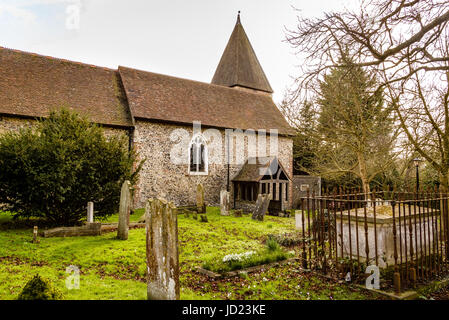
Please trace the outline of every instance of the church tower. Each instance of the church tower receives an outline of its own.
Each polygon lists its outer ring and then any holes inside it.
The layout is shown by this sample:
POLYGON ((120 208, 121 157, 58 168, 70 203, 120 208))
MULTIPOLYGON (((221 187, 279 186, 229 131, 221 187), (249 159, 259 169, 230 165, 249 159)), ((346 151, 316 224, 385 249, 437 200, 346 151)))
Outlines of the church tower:
POLYGON ((236 24, 226 47, 214 75, 211 83, 214 84, 225 86, 271 95, 273 91, 255 53, 243 27, 240 20, 240 11, 239 11, 236 24))

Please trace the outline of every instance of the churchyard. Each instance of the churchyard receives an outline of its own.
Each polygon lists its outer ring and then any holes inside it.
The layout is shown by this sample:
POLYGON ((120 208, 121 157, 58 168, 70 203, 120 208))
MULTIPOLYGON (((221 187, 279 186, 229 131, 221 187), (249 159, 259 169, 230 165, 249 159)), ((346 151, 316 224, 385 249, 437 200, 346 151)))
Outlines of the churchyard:
MULTIPOLYGON (((39 243, 32 243, 33 225, 40 225, 38 220, 25 221, 20 219, 13 222, 11 213, 1 212, 0 220, 0 300, 16 298, 27 282, 37 273, 48 279, 65 295, 65 299, 147 299, 145 236, 145 228, 129 229, 128 240, 117 240, 117 232, 108 232, 98 236, 64 237, 39 238, 39 243), (66 286, 67 273, 66 268, 71 265, 77 266, 80 271, 79 289, 68 290, 66 286)), ((223 279, 212 279, 196 270, 210 259, 221 259, 226 255, 250 251, 264 250, 268 235, 281 235, 295 231, 295 218, 265 216, 263 221, 253 220, 250 214, 245 214, 241 217, 230 216, 221 216, 218 207, 207 207, 208 223, 184 214, 178 214, 180 285, 180 299, 302 299, 306 300, 319 299, 381 299, 382 297, 340 281, 331 280, 303 270, 300 263, 294 260, 289 263, 223 279)), ((138 209, 130 217, 130 223, 137 222, 143 213, 144 209, 138 209)), ((284 247, 286 251, 295 251, 295 257, 299 254, 297 246, 284 247)), ((103 222, 119 222, 118 214, 103 222)))

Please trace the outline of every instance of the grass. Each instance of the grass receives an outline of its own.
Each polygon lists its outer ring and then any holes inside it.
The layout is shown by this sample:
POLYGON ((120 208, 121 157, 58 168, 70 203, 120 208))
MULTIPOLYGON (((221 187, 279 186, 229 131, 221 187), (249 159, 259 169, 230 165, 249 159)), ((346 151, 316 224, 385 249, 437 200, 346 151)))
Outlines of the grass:
MULTIPOLYGON (((36 274, 51 280, 54 286, 61 290, 67 299, 146 299, 145 229, 133 229, 129 231, 129 239, 125 241, 117 240, 115 232, 95 237, 41 238, 38 244, 31 243, 32 229, 28 227, 21 229, 0 229, 0 300, 15 299, 26 283, 36 274), (66 269, 70 265, 77 265, 81 273, 79 290, 69 290, 65 287, 66 269)), ((244 278, 232 278, 212 281, 195 270, 209 259, 228 254, 249 251, 260 251, 265 249, 264 241, 268 234, 280 234, 294 231, 294 218, 285 218, 266 216, 263 222, 253 220, 248 216, 237 218, 232 216, 220 217, 218 208, 208 207, 207 214, 209 222, 205 223, 180 215, 178 221, 179 234, 181 299, 365 299, 374 297, 348 286, 323 280, 301 272, 299 265, 293 263, 250 274, 244 278)), ((11 220, 11 213, 0 213, 0 224, 11 220)), ((137 221, 142 214, 143 210, 136 210, 130 221, 137 221)), ((117 216, 113 216, 107 221, 114 222, 118 220, 117 216)))

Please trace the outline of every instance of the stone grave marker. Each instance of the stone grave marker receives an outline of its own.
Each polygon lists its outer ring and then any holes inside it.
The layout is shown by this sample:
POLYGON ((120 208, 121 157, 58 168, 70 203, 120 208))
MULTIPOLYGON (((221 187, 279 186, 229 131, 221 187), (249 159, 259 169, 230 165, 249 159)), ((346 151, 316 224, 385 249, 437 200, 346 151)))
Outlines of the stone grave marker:
POLYGON ((131 206, 131 195, 130 188, 131 184, 127 179, 123 184, 121 190, 120 202, 119 213, 119 219, 117 233, 117 238, 123 240, 128 240, 129 222, 129 218, 131 206))
POLYGON ((94 203, 90 201, 87 205, 87 223, 93 223, 94 221, 94 203))
POLYGON ((265 213, 267 212, 268 208, 271 198, 271 194, 259 194, 256 203, 255 208, 252 215, 252 219, 255 220, 263 221, 265 213))
POLYGON ((225 190, 221 190, 220 195, 220 214, 223 216, 228 216, 230 213, 230 197, 229 192, 225 190))
POLYGON ((205 213, 205 209, 204 192, 204 188, 202 184, 200 182, 197 186, 196 202, 197 208, 198 213, 205 213))
POLYGON ((172 203, 162 199, 149 199, 145 208, 146 218, 146 250, 148 279, 147 288, 148 300, 178 300, 180 296, 179 271, 178 240, 177 215, 176 208, 172 203))
POLYGON ((41 241, 38 238, 38 227, 36 226, 34 226, 33 231, 33 238, 32 243, 38 243, 41 241))
POLYGON ((242 217, 243 215, 243 209, 237 209, 235 210, 234 211, 234 216, 237 217, 242 217))

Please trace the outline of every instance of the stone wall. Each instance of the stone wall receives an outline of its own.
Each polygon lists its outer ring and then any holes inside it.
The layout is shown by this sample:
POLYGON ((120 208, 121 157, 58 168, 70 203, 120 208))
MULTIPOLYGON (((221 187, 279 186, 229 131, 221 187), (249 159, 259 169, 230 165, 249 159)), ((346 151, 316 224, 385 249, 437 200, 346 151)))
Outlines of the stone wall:
MULTIPOLYGON (((219 205, 220 201, 219 197, 221 189, 226 189, 227 183, 227 167, 225 159, 225 130, 215 128, 212 135, 203 132, 208 128, 202 128, 200 132, 206 135, 209 160, 208 175, 190 175, 188 171, 188 157, 186 151, 184 163, 180 164, 172 163, 170 154, 176 154, 175 149, 181 145, 188 145, 193 135, 193 127, 142 121, 137 121, 134 139, 134 145, 141 157, 147 159, 140 174, 140 180, 135 192, 136 200, 135 207, 138 208, 143 206, 146 199, 153 197, 163 197, 177 205, 191 205, 195 203, 196 195, 196 187, 198 183, 202 183, 205 189, 205 200, 208 205, 219 205), (188 139, 178 139, 177 132, 188 132, 188 139)), ((242 138, 245 146, 239 149, 235 140, 231 147, 237 151, 230 166, 230 180, 240 171, 248 155, 248 145, 252 146, 250 150, 258 152, 257 144, 241 134, 236 134, 237 138, 242 138)), ((284 137, 278 137, 278 158, 290 176, 292 176, 292 139, 284 137)), ((270 149, 269 139, 267 136, 266 155, 269 155, 270 149)), ((233 203, 233 192, 231 183, 231 203, 233 203)), ((290 195, 293 188, 290 183, 290 195)))
POLYGON ((22 128, 32 127, 36 120, 32 120, 17 118, 10 117, 0 116, 0 134, 9 131, 17 131, 22 128))
POLYGON ((293 181, 293 204, 295 208, 299 208, 300 203, 300 199, 307 196, 307 187, 309 190, 309 194, 312 195, 313 193, 318 196, 322 195, 321 194, 321 177, 316 176, 300 175, 294 175, 292 179, 293 181))
MULTIPOLYGON (((37 123, 36 120, 30 119, 20 118, 14 117, 0 116, 0 134, 4 132, 11 131, 17 131, 22 128, 26 128, 33 127, 37 123)), ((103 127, 106 138, 115 135, 124 135, 126 138, 127 147, 128 147, 129 139, 128 130, 117 128, 107 127, 103 127)))
MULTIPOLYGON (((143 207, 146 200, 151 197, 164 197, 178 205, 189 205, 195 203, 197 183, 202 183, 205 188, 205 199, 208 205, 219 205, 220 201, 219 197, 221 189, 226 189, 227 183, 227 166, 225 161, 225 130, 214 129, 215 134, 207 137, 207 144, 210 150, 221 150, 221 152, 209 153, 208 175, 189 175, 187 164, 173 164, 170 160, 170 153, 178 141, 172 141, 171 136, 176 129, 186 130, 190 137, 185 143, 189 143, 193 132, 192 126, 182 126, 142 121, 137 121, 134 136, 134 145, 140 155, 140 159, 147 158, 142 169, 139 182, 134 193, 135 197, 135 208, 143 207)), ((238 151, 230 163, 236 163, 229 166, 231 180, 240 170, 248 156, 248 145, 252 146, 251 150, 258 152, 257 143, 255 144, 243 134, 235 134, 243 139, 245 145, 240 149, 235 141, 231 147, 238 151)), ((284 137, 279 137, 278 159, 292 178, 292 139, 284 137)), ((11 130, 19 130, 19 128, 30 127, 35 124, 35 120, 9 117, 2 116, 0 120, 0 133, 11 130)), ((106 136, 119 134, 128 135, 128 130, 104 127, 106 136)), ((267 138, 266 148, 266 155, 270 154, 269 138, 267 138)), ((231 183, 231 204, 233 204, 233 192, 231 183)), ((290 194, 292 194, 292 187, 290 183, 290 194)))

